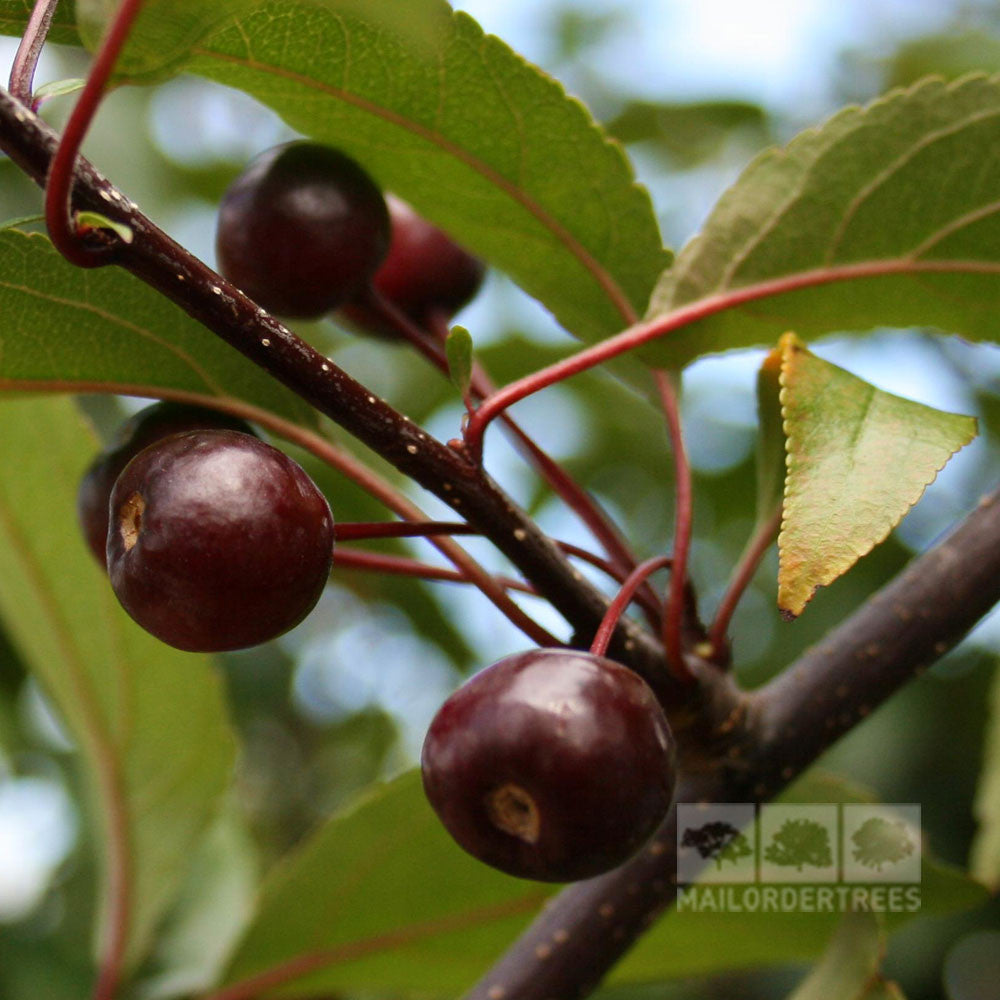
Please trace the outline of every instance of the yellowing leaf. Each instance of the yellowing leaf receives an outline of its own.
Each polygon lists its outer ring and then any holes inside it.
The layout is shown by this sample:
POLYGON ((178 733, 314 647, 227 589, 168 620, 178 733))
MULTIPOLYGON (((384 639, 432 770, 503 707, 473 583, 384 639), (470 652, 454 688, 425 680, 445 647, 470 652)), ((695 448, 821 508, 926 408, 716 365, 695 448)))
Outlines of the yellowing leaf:
POLYGON ((976 436, 976 422, 970 417, 946 413, 885 392, 810 353, 793 333, 782 337, 781 400, 786 438, 787 472, 782 530, 779 539, 779 607, 787 615, 798 616, 819 586, 830 584, 882 540, 913 506, 951 456, 976 436))

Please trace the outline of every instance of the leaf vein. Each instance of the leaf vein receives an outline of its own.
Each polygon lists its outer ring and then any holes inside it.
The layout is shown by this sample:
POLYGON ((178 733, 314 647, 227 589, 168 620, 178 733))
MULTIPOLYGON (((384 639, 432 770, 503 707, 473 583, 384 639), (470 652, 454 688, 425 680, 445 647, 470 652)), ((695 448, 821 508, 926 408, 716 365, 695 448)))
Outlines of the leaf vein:
POLYGON ((152 331, 138 325, 89 302, 61 297, 23 285, 0 280, 0 288, 28 295, 46 302, 86 312, 130 332, 162 348, 172 354, 189 367, 214 395, 225 395, 224 390, 198 363, 192 356, 176 345, 164 340, 152 331))
POLYGON ((968 116, 960 121, 930 132, 923 136, 882 170, 867 184, 861 188, 846 208, 838 226, 834 233, 824 259, 824 264, 828 266, 834 264, 835 256, 846 233, 847 228, 869 198, 889 181, 918 154, 938 141, 951 137, 967 128, 1000 115, 1000 109, 988 109, 968 116))

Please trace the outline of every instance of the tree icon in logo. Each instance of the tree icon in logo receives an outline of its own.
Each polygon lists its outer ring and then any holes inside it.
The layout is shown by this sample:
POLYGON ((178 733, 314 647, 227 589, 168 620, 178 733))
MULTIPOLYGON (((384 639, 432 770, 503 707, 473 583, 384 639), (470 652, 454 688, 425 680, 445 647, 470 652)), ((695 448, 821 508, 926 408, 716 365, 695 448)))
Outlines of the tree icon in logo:
POLYGON ((915 848, 905 823, 901 820, 892 820, 879 816, 873 816, 864 822, 860 828, 855 831, 851 838, 855 846, 852 852, 854 860, 866 867, 881 872, 883 865, 897 863, 913 854, 915 848))
POLYGON ((790 819, 785 821, 781 827, 773 836, 771 842, 764 851, 765 860, 780 867, 793 867, 800 873, 805 866, 827 868, 833 864, 829 833, 828 829, 821 823, 810 819, 790 819))
POLYGON ((694 848, 703 859, 712 859, 718 871, 722 869, 723 865, 727 861, 735 866, 741 858, 749 856, 753 853, 746 837, 733 825, 724 821, 712 821, 695 828, 689 827, 685 830, 681 843, 682 847, 694 848))

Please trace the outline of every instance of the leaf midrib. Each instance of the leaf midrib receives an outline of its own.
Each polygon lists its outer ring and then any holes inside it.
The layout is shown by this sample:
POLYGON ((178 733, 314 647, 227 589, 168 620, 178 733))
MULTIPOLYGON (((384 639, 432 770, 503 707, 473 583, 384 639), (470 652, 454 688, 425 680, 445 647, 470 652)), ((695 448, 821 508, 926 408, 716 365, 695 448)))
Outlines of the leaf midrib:
POLYGON ((151 330, 116 315, 92 303, 78 299, 63 298, 28 286, 7 281, 0 280, 0 289, 4 289, 17 293, 28 295, 47 303, 88 313, 112 325, 136 335, 171 353, 191 370, 214 395, 225 395, 223 388, 185 351, 176 345, 164 340, 151 330))

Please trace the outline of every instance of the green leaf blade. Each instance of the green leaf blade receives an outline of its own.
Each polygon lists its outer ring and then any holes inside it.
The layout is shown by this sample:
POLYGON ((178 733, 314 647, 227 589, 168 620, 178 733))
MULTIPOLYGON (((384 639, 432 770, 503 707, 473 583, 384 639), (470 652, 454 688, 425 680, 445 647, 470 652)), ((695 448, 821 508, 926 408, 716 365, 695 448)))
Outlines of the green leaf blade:
POLYGON ((125 616, 82 539, 74 517, 76 486, 96 443, 68 399, 8 399, 1 401, 3 433, 0 437, 0 613, 25 662, 36 675, 78 744, 94 813, 106 847, 102 908, 105 922, 101 950, 120 935, 123 965, 133 968, 148 949, 155 926, 174 896, 177 881, 228 783, 236 746, 226 719, 221 687, 204 658, 178 653, 144 633, 125 616))
POLYGON ((310 407, 150 288, 115 267, 88 272, 67 265, 44 236, 0 229, 0 314, 5 318, 0 334, 0 390, 100 391, 153 396, 185 395, 213 400, 242 401, 267 412, 308 425, 316 421, 310 407))
POLYGON ((412 772, 367 796, 355 809, 329 821, 304 847, 281 862, 263 884, 258 914, 238 947, 222 986, 252 982, 305 994, 329 991, 390 992, 394 995, 452 995, 471 985, 551 892, 551 888, 503 876, 471 858, 452 842, 426 803, 417 773, 412 772))
POLYGON ((847 108, 822 126, 801 134, 786 147, 761 154, 719 202, 701 234, 685 247, 654 293, 649 318, 664 317, 682 308, 694 308, 701 318, 646 348, 645 357, 663 365, 681 367, 699 355, 770 342, 791 327, 806 339, 835 331, 866 330, 876 326, 929 326, 975 339, 996 340, 993 317, 1000 302, 1000 175, 985 166, 1000 157, 1000 79, 978 76, 947 85, 937 79, 891 94, 864 109, 847 108))
MULTIPOLYGON (((473 252, 497 265, 548 308, 568 331, 586 341, 602 339, 629 325, 646 307, 657 279, 669 260, 647 192, 637 184, 626 154, 558 83, 481 29, 469 16, 451 11, 441 0, 408 0, 376 9, 357 0, 230 0, 209 6, 193 0, 159 0, 140 16, 119 77, 143 82, 184 70, 241 89, 265 103, 303 134, 346 150, 390 188, 473 252)), ((0 31, 22 32, 29 9, 17 0, 0 0, 0 31)), ((77 25, 61 7, 52 38, 79 44, 77 25)), ((89 0, 97 7, 96 26, 108 15, 105 0, 89 0)), ((97 27, 80 30, 92 43, 97 27)))

